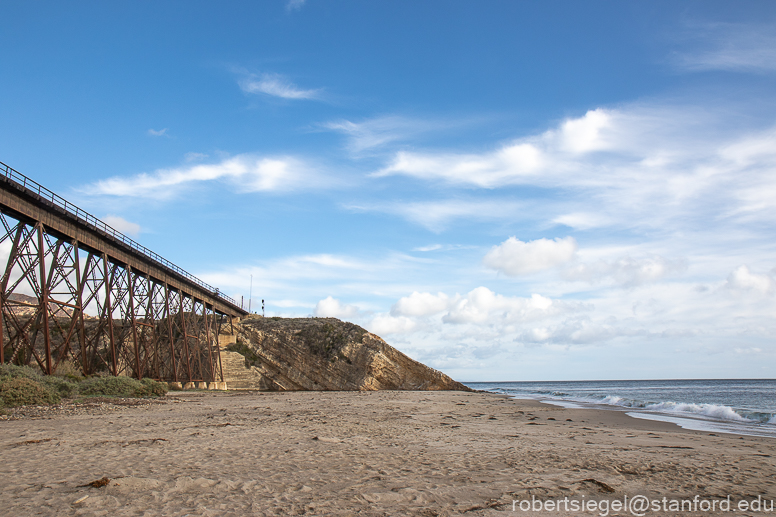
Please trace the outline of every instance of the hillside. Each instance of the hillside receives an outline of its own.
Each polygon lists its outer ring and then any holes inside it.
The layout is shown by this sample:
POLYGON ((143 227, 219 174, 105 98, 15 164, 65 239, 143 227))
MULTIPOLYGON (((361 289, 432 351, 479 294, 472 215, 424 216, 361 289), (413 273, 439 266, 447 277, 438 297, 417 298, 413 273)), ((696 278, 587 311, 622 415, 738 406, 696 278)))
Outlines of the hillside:
POLYGON ((354 324, 331 318, 272 318, 250 317, 236 325, 237 342, 221 352, 225 379, 230 388, 254 388, 274 391, 303 390, 469 390, 465 386, 442 373, 413 360, 389 345, 379 337, 354 324))

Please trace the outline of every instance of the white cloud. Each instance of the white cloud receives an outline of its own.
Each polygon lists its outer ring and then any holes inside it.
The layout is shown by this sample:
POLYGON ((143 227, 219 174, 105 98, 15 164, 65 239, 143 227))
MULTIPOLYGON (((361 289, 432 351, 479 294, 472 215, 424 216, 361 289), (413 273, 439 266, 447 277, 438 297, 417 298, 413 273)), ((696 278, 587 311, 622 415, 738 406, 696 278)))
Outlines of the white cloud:
POLYGON ((564 277, 573 281, 585 281, 591 283, 597 283, 609 281, 621 286, 630 287, 660 280, 668 276, 682 273, 688 268, 685 260, 669 260, 660 256, 637 258, 626 256, 610 261, 601 260, 590 263, 576 264, 567 268, 563 272, 564 277))
MULTIPOLYGON (((363 257, 345 255, 317 254, 296 255, 261 259, 252 264, 234 265, 224 265, 222 269, 207 271, 190 271, 205 282, 218 287, 225 293, 237 299, 244 295, 247 302, 252 277, 254 298, 265 298, 268 307, 288 307, 284 303, 279 305, 279 300, 293 300, 296 307, 313 307, 322 299, 329 295, 339 300, 358 300, 358 302, 348 301, 362 310, 360 317, 377 312, 381 307, 374 302, 362 301, 371 297, 396 299, 411 290, 408 286, 422 279, 428 260, 403 254, 382 252, 376 255, 363 257)), ((296 315, 303 316, 310 313, 306 311, 296 315)))
POLYGON ((557 324, 546 326, 539 326, 528 329, 518 335, 516 340, 524 343, 541 344, 579 345, 584 344, 600 344, 619 336, 639 334, 647 334, 643 331, 630 331, 619 328, 615 328, 607 324, 595 323, 587 319, 580 318, 573 320, 567 320, 557 324))
POLYGON ((764 351, 758 347, 734 347, 733 350, 736 354, 751 355, 755 355, 760 354, 764 351))
POLYGON ((313 315, 317 317, 332 317, 342 319, 351 318, 359 313, 359 309, 357 306, 343 304, 338 300, 330 296, 318 302, 315 307, 313 315))
POLYGON ((137 237, 141 231, 140 225, 126 220, 118 216, 112 215, 107 215, 101 220, 119 232, 132 237, 137 237))
POLYGON ((751 134, 737 140, 723 147, 719 152, 720 156, 728 160, 741 166, 747 166, 756 165, 764 160, 772 164, 772 160, 776 157, 776 130, 772 129, 759 133, 751 134))
POLYGON ((520 213, 521 205, 516 202, 496 199, 490 200, 472 200, 448 199, 437 201, 379 203, 352 205, 347 205, 343 207, 355 211, 371 211, 396 214, 433 232, 439 233, 448 227, 453 221, 462 219, 480 221, 497 220, 511 216, 516 216, 520 213))
POLYGON ((286 7, 288 11, 300 10, 304 5, 306 0, 287 0, 286 7))
POLYGON ((776 25, 763 25, 724 23, 716 23, 692 27, 690 36, 701 44, 697 50, 675 52, 673 62, 679 67, 688 71, 704 71, 717 70, 743 72, 776 72, 776 25))
POLYGON ((430 245, 413 248, 413 251, 424 252, 437 251, 443 249, 443 245, 439 244, 434 244, 430 245))
POLYGON ((375 177, 381 177, 400 174, 428 180, 439 180, 461 184, 470 184, 484 188, 491 188, 516 183, 539 172, 543 164, 540 150, 532 144, 526 143, 505 147, 491 154, 481 155, 433 155, 401 151, 396 154, 392 164, 371 175, 375 177))
POLYGON ((478 287, 468 293, 465 298, 461 298, 454 303, 448 313, 441 320, 446 323, 513 324, 542 319, 564 313, 581 309, 584 304, 554 300, 535 293, 530 298, 510 297, 497 294, 485 287, 478 287))
POLYGON ((396 316, 425 316, 439 313, 447 309, 452 300, 445 294, 440 292, 435 295, 430 293, 420 293, 416 291, 409 296, 400 298, 391 309, 391 315, 396 316))
POLYGON ((457 154, 398 152, 389 166, 372 175, 376 177, 395 175, 406 175, 428 180, 438 180, 460 184, 468 184, 484 188, 493 188, 501 186, 535 182, 546 183, 536 175, 556 175, 568 167, 559 162, 558 154, 576 160, 578 155, 611 148, 617 144, 617 113, 601 109, 587 111, 583 117, 564 121, 558 130, 550 130, 537 137, 523 139, 492 152, 480 154, 457 154))
POLYGON ((193 152, 189 152, 184 155, 185 162, 196 162, 201 161, 207 158, 210 156, 204 153, 193 152))
POLYGON ((305 164, 294 158, 288 157, 258 157, 251 155, 239 155, 215 164, 201 164, 169 169, 160 169, 150 174, 145 173, 130 177, 117 177, 101 180, 85 188, 90 194, 157 198, 161 199, 171 197, 182 188, 198 183, 219 180, 227 180, 241 192, 276 191, 285 191, 308 187, 316 183, 305 164))
POLYGON ((517 336, 526 325, 543 321, 562 320, 582 311, 588 311, 592 308, 589 304, 556 300, 537 294, 528 298, 507 296, 496 293, 485 287, 477 287, 464 296, 457 294, 450 296, 444 293, 415 292, 398 300, 387 314, 378 314, 367 323, 369 330, 378 334, 409 334, 426 331, 445 340, 449 333, 445 328, 455 327, 457 336, 469 334, 480 339, 498 338, 507 335, 517 336))
POLYGON ((414 331, 418 328, 418 323, 411 318, 403 316, 395 316, 388 314, 382 314, 376 316, 368 323, 367 327, 369 331, 379 336, 410 333, 414 331))
POLYGON ((752 273, 746 265, 742 265, 731 272, 727 279, 726 286, 730 289, 737 291, 747 291, 756 292, 765 295, 772 295, 776 289, 776 282, 772 276, 768 274, 760 274, 752 273))
POLYGON ((241 89, 247 93, 259 93, 282 98, 298 100, 303 99, 315 99, 319 97, 321 93, 322 89, 301 89, 283 76, 279 74, 269 73, 265 73, 258 76, 254 76, 244 79, 239 82, 241 89))
POLYGON ((575 212, 557 216, 551 221, 556 224, 560 224, 579 230, 587 230, 606 226, 612 223, 610 219, 603 215, 589 212, 575 212))
MULTIPOLYGON (((372 177, 403 176, 461 187, 489 189, 524 186, 541 189, 543 203, 516 215, 521 218, 542 217, 547 221, 583 230, 615 226, 646 229, 686 228, 691 225, 707 227, 709 220, 734 222, 738 220, 770 222, 776 214, 775 204, 768 202, 776 192, 776 130, 772 127, 744 133, 733 129, 741 126, 729 114, 685 107, 650 105, 635 105, 617 109, 599 109, 588 111, 584 116, 563 121, 554 128, 481 153, 467 153, 428 151, 401 151, 393 154, 387 166, 375 173, 372 177)), ((439 206, 453 212, 434 210, 413 214, 413 203, 407 203, 399 213, 437 232, 463 208, 439 206)), ((498 207, 483 208, 478 218, 508 219, 515 216, 514 211, 506 213, 498 207)), ((529 198, 517 190, 513 206, 526 203, 529 198)), ((469 199, 469 207, 480 201, 469 199)))
MULTIPOLYGON (((606 130, 611 128, 613 123, 611 115, 602 109, 598 109, 587 112, 583 117, 576 119, 570 119, 563 122, 558 137, 561 147, 565 150, 574 153, 583 153, 608 149, 612 144, 606 137, 606 130)), ((546 139, 552 139, 556 136, 551 131, 544 135, 546 139)))
POLYGON ((157 137, 162 136, 170 136, 167 134, 168 128, 164 128, 160 130, 148 129, 148 132, 147 130, 148 135, 157 137))
POLYGON ((493 247, 485 256, 483 261, 486 266, 510 276, 526 275, 554 267, 572 260, 577 250, 577 243, 572 237, 549 239, 544 238, 527 242, 520 241, 514 237, 511 237, 499 245, 493 247))
POLYGON ((343 134, 348 137, 347 147, 352 153, 357 154, 370 150, 384 147, 390 144, 415 138, 424 133, 434 130, 440 130, 450 126, 451 124, 412 119, 400 116, 384 116, 357 122, 346 120, 337 120, 321 124, 323 128, 343 134))

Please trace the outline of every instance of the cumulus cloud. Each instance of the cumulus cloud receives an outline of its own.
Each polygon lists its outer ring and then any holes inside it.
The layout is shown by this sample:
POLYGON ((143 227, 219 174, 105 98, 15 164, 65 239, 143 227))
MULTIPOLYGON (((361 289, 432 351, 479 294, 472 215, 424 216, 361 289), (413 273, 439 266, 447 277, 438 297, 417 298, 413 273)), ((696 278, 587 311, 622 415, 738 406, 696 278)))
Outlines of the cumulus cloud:
POLYGON ((176 194, 180 189, 197 183, 221 180, 230 181, 240 192, 281 191, 294 190, 315 183, 307 166, 297 159, 289 157, 259 157, 245 154, 233 157, 214 164, 200 164, 177 168, 161 169, 149 174, 145 173, 130 177, 117 177, 101 180, 84 189, 91 194, 135 197, 166 198, 176 194))
POLYGON ((606 132, 613 127, 612 115, 602 109, 590 110, 581 118, 565 120, 558 132, 549 132, 544 135, 544 139, 549 141, 556 140, 561 148, 572 153, 585 153, 595 151, 604 150, 612 146, 612 141, 606 137, 612 134, 606 132))
POLYGON ((440 292, 435 295, 427 292, 421 293, 415 291, 409 296, 400 298, 391 308, 391 315, 396 316, 425 316, 438 313, 446 310, 452 300, 445 294, 440 292))
POLYGON ((317 317, 332 317, 342 319, 350 318, 358 314, 359 310, 358 306, 342 304, 339 300, 335 299, 331 296, 328 297, 318 302, 315 307, 313 315, 317 317))
POLYGON ((770 274, 759 274, 751 272, 749 268, 745 265, 741 265, 730 273, 727 279, 726 286, 730 289, 736 291, 745 291, 755 292, 764 295, 772 295, 776 289, 776 282, 770 274))
POLYGON ((113 215, 107 215, 101 220, 119 232, 132 237, 137 237, 141 230, 140 225, 126 220, 121 217, 113 215))
POLYGON ((590 304, 552 299, 535 293, 529 297, 506 296, 496 293, 481 285, 465 295, 456 294, 416 292, 401 298, 392 306, 390 313, 376 315, 368 325, 371 331, 376 333, 405 334, 420 331, 424 329, 435 328, 434 332, 444 336, 448 332, 438 326, 448 327, 467 328, 481 340, 486 335, 494 339, 507 334, 517 335, 525 326, 538 322, 571 317, 577 313, 590 310, 590 304))
POLYGON ((406 334, 415 331, 418 327, 418 322, 411 318, 404 316, 396 316, 389 314, 382 314, 376 316, 367 324, 370 331, 378 335, 406 334))
POLYGON ((626 256, 610 261, 600 260, 596 262, 581 264, 576 264, 565 269, 562 274, 566 279, 574 281, 583 281, 591 283, 612 282, 618 285, 629 287, 658 281, 668 276, 682 273, 688 268, 685 260, 669 260, 660 256, 637 258, 626 256))
POLYGON ((572 260, 577 250, 577 243, 572 237, 549 239, 544 238, 532 241, 524 242, 514 237, 511 237, 499 245, 493 247, 485 256, 483 261, 486 266, 510 276, 519 276, 533 273, 554 267, 572 260))
POLYGON ((239 82, 241 88, 245 93, 262 94, 288 99, 296 100, 315 99, 319 97, 321 93, 322 89, 302 89, 280 74, 270 73, 266 73, 256 76, 254 75, 239 82))
POLYGON ((497 294, 485 287, 478 287, 473 290, 453 304, 450 310, 443 318, 444 323, 518 323, 545 318, 549 316, 576 310, 582 308, 583 304, 553 300, 538 294, 533 294, 530 298, 514 297, 509 297, 497 294))

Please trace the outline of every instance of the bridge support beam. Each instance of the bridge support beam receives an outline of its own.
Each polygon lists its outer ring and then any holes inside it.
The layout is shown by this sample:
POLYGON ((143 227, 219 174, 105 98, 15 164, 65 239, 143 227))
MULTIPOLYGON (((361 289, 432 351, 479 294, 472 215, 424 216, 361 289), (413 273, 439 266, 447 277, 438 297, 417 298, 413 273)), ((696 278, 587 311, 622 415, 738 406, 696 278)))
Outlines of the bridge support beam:
POLYGON ((0 284, 0 362, 32 366, 47 374, 53 374, 66 363, 68 371, 89 375, 102 372, 139 378, 148 377, 171 382, 223 382, 218 341, 220 322, 223 317, 208 300, 161 281, 105 253, 99 253, 77 241, 50 229, 43 222, 17 218, 5 213, 0 205, 0 267, 3 274, 0 284))

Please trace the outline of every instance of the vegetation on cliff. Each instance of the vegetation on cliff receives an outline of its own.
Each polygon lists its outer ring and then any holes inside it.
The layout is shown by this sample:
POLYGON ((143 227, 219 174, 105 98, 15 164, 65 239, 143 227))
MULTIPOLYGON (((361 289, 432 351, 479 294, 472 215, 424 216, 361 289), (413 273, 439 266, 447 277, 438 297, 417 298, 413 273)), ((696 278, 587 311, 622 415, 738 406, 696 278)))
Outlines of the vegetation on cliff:
POLYGON ((226 351, 237 352, 245 357, 245 365, 255 374, 253 386, 239 386, 279 391, 290 390, 373 390, 386 389, 409 390, 465 390, 469 389, 440 372, 415 361, 389 345, 379 337, 354 324, 333 318, 265 318, 252 316, 237 324, 237 342, 227 347, 226 351))

